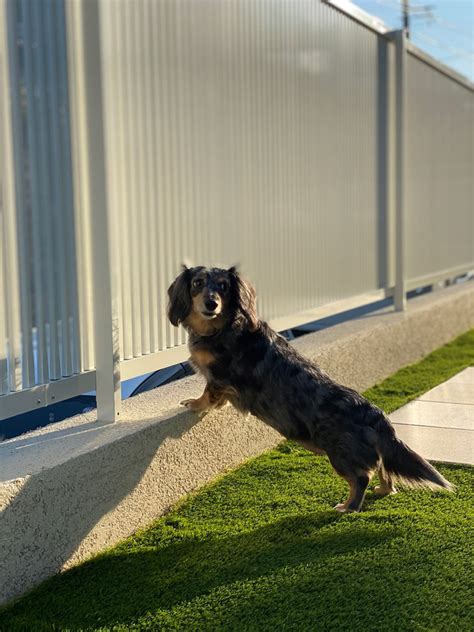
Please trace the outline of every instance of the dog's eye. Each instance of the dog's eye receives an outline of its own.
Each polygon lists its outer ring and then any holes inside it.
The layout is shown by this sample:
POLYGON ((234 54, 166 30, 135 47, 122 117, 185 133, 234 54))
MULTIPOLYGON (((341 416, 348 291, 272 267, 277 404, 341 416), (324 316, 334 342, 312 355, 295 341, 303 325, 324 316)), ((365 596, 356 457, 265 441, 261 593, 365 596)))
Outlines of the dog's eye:
POLYGON ((200 289, 198 288, 202 288, 203 284, 203 283, 202 279, 194 279, 192 283, 193 288, 200 289))
POLYGON ((221 281, 219 284, 219 288, 222 292, 226 292, 228 288, 228 283, 225 281, 221 281))

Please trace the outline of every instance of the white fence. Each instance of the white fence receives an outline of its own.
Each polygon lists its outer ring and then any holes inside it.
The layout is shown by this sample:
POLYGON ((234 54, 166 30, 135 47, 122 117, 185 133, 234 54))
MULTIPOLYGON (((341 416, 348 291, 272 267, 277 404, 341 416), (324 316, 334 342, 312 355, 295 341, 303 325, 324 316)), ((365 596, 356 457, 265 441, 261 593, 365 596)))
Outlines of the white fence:
POLYGON ((97 388, 100 419, 116 420, 120 413, 120 381, 186 359, 184 331, 175 331, 166 320, 166 289, 184 258, 206 264, 239 262, 257 287, 261 314, 280 330, 378 298, 395 295, 397 308, 403 309, 406 290, 474 269, 473 180, 473 85, 407 43, 402 33, 388 33, 386 27, 343 1, 295 0, 84 0, 65 3, 61 0, 0 0, 0 87, 0 125, 2 148, 0 168, 0 395, 0 419, 97 388))

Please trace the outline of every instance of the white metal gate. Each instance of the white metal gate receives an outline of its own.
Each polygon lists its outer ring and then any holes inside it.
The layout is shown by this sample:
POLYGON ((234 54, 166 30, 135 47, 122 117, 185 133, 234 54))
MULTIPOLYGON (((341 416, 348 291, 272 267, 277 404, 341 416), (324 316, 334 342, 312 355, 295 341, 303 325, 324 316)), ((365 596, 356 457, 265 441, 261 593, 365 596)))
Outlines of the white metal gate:
POLYGON ((323 308, 326 313, 394 294, 398 308, 403 308, 406 289, 474 269, 473 194, 473 85, 409 45, 401 32, 394 33, 342 0, 234 0, 92 0, 75 2, 0 0, 0 82, 10 100, 0 99, 1 133, 5 140, 0 167, 2 265, 0 287, 0 419, 97 387, 100 418, 114 420, 120 415, 120 381, 185 359, 184 332, 174 330, 166 320, 166 289, 184 258, 200 263, 240 264, 257 286, 261 314, 280 330, 315 319, 323 308))

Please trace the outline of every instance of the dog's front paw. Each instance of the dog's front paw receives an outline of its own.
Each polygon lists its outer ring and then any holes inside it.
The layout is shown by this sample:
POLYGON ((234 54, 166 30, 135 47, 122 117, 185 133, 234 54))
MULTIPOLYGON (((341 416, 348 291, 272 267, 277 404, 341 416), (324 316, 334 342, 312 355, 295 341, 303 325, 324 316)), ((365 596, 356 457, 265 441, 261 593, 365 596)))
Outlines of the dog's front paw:
POLYGON ((192 410, 193 410, 193 404, 195 407, 195 403, 199 400, 192 398, 189 399, 181 400, 180 405, 192 410))
POLYGON ((184 406, 189 410, 200 414, 201 416, 208 412, 208 407, 203 405, 202 399, 196 399, 190 398, 192 399, 187 399, 180 402, 180 405, 184 406))

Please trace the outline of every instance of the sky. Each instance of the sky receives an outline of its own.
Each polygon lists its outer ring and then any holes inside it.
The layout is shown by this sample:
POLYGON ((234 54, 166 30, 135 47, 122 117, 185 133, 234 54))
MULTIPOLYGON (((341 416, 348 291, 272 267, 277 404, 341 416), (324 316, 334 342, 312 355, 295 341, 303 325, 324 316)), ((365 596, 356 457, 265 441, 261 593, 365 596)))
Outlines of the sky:
MULTIPOLYGON (((474 81, 474 0, 408 0, 411 9, 410 38, 413 43, 437 59, 474 81)), ((379 18, 388 26, 398 29, 401 25, 401 0, 352 0, 363 10, 379 18)))

